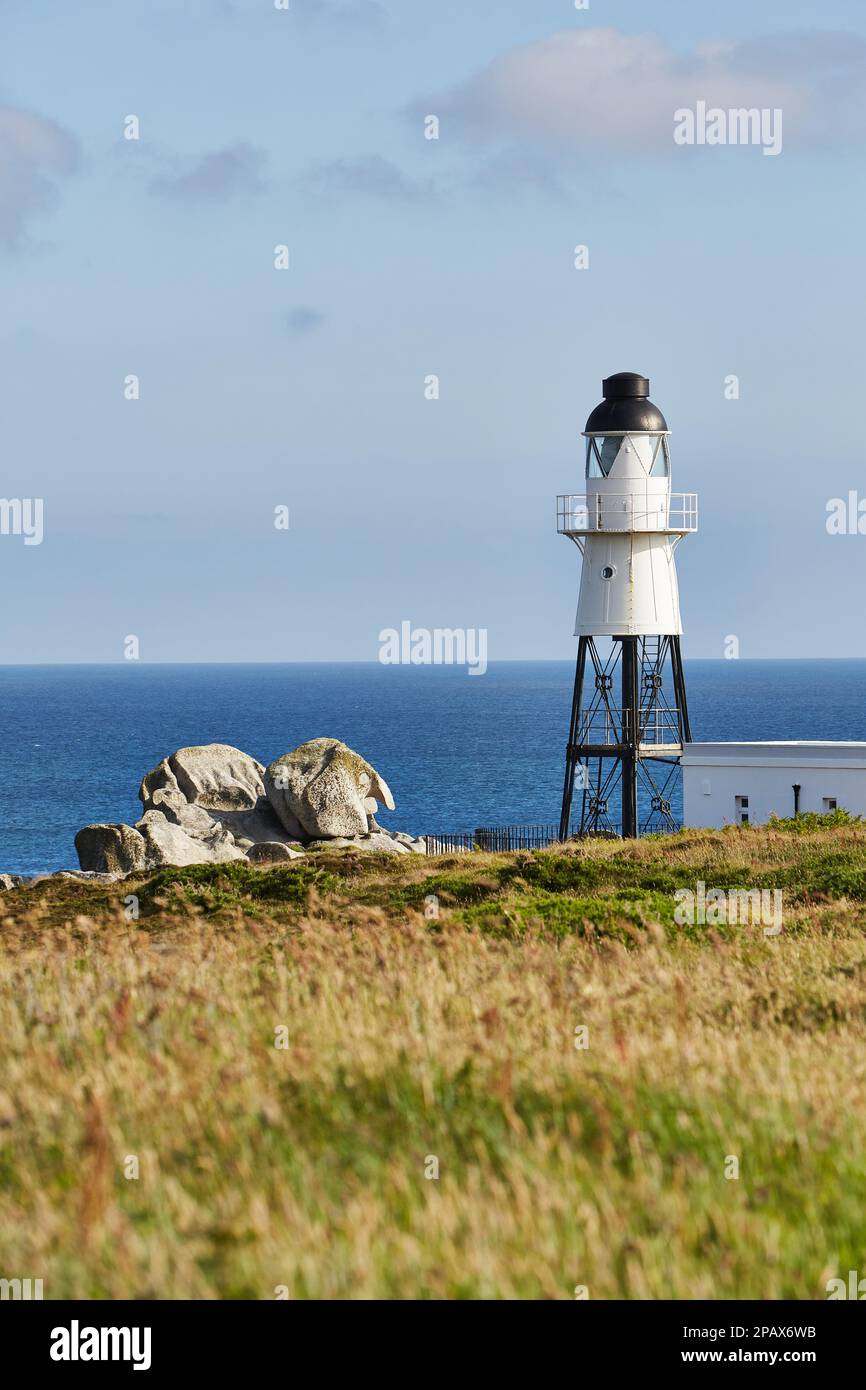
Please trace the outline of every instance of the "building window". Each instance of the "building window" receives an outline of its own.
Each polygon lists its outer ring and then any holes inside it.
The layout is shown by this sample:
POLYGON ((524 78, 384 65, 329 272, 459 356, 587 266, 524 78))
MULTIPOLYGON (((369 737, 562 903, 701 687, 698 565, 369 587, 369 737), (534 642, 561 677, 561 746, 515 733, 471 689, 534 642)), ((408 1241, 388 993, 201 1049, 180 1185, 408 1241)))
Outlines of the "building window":
POLYGON ((823 809, 825 813, 834 812, 837 808, 837 799, 834 797, 825 797, 823 800, 823 809))
POLYGON ((749 796, 737 796, 735 799, 735 813, 736 823, 742 825, 749 825, 749 796))

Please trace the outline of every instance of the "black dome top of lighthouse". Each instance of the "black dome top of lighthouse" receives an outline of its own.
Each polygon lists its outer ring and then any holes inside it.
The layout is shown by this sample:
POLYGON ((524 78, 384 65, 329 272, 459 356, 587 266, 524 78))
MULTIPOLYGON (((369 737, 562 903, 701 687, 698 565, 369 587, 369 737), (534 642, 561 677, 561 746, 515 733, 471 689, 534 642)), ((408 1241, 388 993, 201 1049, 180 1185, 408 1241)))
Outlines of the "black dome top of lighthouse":
POLYGON ((667 432, 668 428, 663 415, 649 399, 649 379, 634 373, 620 372, 604 380, 602 384, 604 399, 591 413, 586 423, 585 434, 602 434, 628 431, 653 433, 667 432))

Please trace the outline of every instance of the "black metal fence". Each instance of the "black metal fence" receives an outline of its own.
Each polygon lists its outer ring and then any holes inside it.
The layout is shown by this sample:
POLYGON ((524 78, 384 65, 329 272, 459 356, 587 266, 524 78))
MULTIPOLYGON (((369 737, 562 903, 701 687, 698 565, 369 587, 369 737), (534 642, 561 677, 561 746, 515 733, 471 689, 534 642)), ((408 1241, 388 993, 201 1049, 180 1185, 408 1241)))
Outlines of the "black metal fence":
POLYGON ((431 855, 438 855, 452 853, 464 853, 471 852, 476 849, 475 838, 470 834, 445 834, 441 835, 425 835, 426 854, 431 855))
POLYGON ((426 850, 428 854, 464 853, 476 851, 497 852, 544 848, 559 841, 559 828, 556 823, 476 828, 473 834, 445 835, 425 835, 426 850))
POLYGON ((536 824, 499 827, 478 828, 475 832, 476 842, 480 850, 491 852, 544 848, 559 840, 559 824, 536 824))

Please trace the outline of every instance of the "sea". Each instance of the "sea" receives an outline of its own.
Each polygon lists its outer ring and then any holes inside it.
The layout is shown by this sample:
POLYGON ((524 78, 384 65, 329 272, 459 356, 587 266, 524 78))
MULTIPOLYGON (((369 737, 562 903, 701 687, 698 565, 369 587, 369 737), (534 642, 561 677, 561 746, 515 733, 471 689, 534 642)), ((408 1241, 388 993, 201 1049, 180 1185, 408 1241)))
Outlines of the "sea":
MULTIPOLYGON (((136 793, 142 777, 165 756, 182 746, 220 741, 241 748, 265 764, 312 737, 338 737, 367 758, 387 780, 394 794, 397 810, 379 814, 381 824, 419 834, 465 834, 480 826, 558 822, 574 669, 570 661, 491 663, 483 675, 471 676, 465 667, 366 664, 62 665, 0 666, 0 871, 31 874, 78 867, 73 838, 80 827, 93 822, 134 822, 142 812, 136 793)), ((685 673, 693 737, 698 740, 866 739, 866 660, 739 660, 686 660, 685 673)), ((676 791, 671 801, 675 816, 681 804, 676 791)))

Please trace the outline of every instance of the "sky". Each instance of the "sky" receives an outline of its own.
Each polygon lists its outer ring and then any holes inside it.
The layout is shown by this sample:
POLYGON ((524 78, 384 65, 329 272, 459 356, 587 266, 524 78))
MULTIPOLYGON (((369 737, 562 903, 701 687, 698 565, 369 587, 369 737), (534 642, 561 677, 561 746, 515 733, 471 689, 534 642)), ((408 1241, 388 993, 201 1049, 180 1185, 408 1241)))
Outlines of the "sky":
POLYGON ((445 0, 246 0, 0 1, 0 499, 43 499, 42 544, 0 534, 0 662, 121 662, 133 635, 146 662, 377 660, 383 628, 486 629, 488 660, 572 658, 580 555, 555 529, 555 495, 583 491, 583 424, 612 372, 644 373, 671 429, 673 489, 699 493, 701 528, 677 549, 686 657, 722 657, 732 635, 742 657, 866 656, 866 535, 857 534, 856 502, 865 496, 866 347, 862 331, 866 192, 866 8, 852 0, 731 0, 723 6, 629 0, 445 0), (673 112, 699 103, 783 111, 783 146, 775 156, 754 145, 676 145, 673 112), (854 534, 828 534, 828 503, 854 493, 854 534), (575 246, 588 247, 588 268, 575 269, 575 246))

